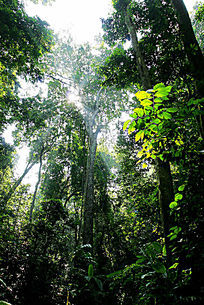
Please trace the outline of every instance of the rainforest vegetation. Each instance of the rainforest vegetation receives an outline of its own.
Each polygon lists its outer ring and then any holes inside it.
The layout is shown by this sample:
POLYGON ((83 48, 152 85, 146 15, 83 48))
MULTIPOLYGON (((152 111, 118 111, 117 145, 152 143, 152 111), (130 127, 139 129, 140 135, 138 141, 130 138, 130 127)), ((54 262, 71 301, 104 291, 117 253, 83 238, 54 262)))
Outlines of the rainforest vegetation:
POLYGON ((198 2, 190 16, 182 0, 113 0, 110 16, 101 20, 104 35, 98 37, 94 44, 76 44, 70 35, 56 35, 47 22, 27 14, 23 2, 19 0, 0 0, 0 235, 0 304, 25 305, 193 305, 204 304, 204 151, 204 38, 204 7, 202 2, 198 2), (16 169, 19 154, 24 154, 23 146, 30 151, 20 175, 16 169), (9 128, 13 130, 13 145, 3 134, 9 128), (25 179, 32 170, 34 179, 27 183, 25 179))

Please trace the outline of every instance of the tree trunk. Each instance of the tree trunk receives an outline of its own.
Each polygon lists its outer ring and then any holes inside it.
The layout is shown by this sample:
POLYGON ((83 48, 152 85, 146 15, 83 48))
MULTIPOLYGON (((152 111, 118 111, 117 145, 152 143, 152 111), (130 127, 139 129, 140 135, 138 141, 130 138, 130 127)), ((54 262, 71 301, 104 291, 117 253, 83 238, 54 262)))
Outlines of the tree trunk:
POLYGON ((134 49, 136 56, 136 62, 141 80, 143 86, 145 90, 147 90, 151 88, 151 81, 149 75, 149 73, 144 61, 142 54, 140 50, 139 44, 136 31, 133 23, 132 22, 128 8, 127 9, 125 15, 125 19, 126 25, 129 31, 131 37, 133 49, 134 49))
MULTIPOLYGON (((156 160, 156 171, 158 180, 159 190, 159 200, 161 220, 163 234, 165 242, 167 257, 167 264, 169 264, 170 256, 170 252, 168 243, 168 239, 170 224, 170 211, 169 204, 173 201, 174 197, 173 186, 172 178, 170 169, 170 165, 168 161, 161 161, 158 157, 156 160)), ((128 7, 127 8, 125 15, 126 24, 130 34, 132 42, 133 48, 136 54, 136 59, 139 72, 141 80, 144 90, 148 90, 148 89, 152 88, 151 79, 148 70, 146 66, 142 55, 137 37, 137 34, 133 23, 131 19, 128 7)))
POLYGON ((97 143, 97 137, 99 130, 94 133, 93 132, 88 136, 90 136, 89 145, 89 152, 87 160, 86 176, 84 194, 84 215, 83 234, 83 244, 88 244, 93 245, 93 223, 94 201, 94 166, 96 153, 97 143))
POLYGON ((35 189, 32 202, 31 204, 30 213, 29 220, 31 224, 32 220, 32 219, 34 207, 37 193, 41 178, 42 162, 42 158, 44 150, 44 147, 41 151, 40 156, 40 162, 38 174, 38 178, 37 182, 35 186, 35 189))
MULTIPOLYGON (((187 56, 191 67, 191 71, 194 78, 196 82, 197 92, 199 98, 204 98, 204 57, 194 33, 191 21, 187 10, 183 1, 184 0, 171 0, 173 6, 175 10, 177 16, 184 45, 185 52, 187 56)), ((204 139, 204 119, 203 115, 199 115, 198 121, 200 132, 203 139, 204 139)))
MULTIPOLYGON (((85 148, 86 144, 86 134, 84 129, 83 136, 83 161, 84 159, 83 165, 83 169, 84 169, 82 177, 81 186, 82 184, 82 188, 81 190, 83 196, 85 188, 86 174, 85 176, 86 162, 85 160, 86 152, 85 148)), ((78 245, 81 239, 81 235, 83 222, 83 216, 84 202, 84 198, 82 198, 81 208, 80 215, 80 219, 78 235, 76 247, 78 245)))
POLYGON ((162 228, 163 228, 165 242, 167 255, 167 259, 169 259, 171 255, 170 256, 169 245, 169 240, 167 237, 169 234, 169 229, 171 226, 170 214, 169 208, 170 210, 169 205, 174 199, 173 183, 171 174, 170 165, 168 161, 161 161, 158 157, 156 160, 156 169, 158 181, 159 191, 159 197, 160 211, 162 228))
POLYGON ((36 163, 37 162, 32 162, 34 163, 29 164, 31 163, 28 163, 22 175, 21 176, 14 184, 11 188, 9 192, 5 197, 4 201, 7 202, 8 202, 9 198, 10 199, 17 188, 21 183, 23 179, 31 169, 36 163))
MULTIPOLYGON (((204 81, 204 57, 194 33, 191 21, 187 10, 183 1, 184 0, 171 0, 172 3, 176 13, 178 20, 186 54, 191 65, 192 71, 192 73, 196 80, 203 83, 204 81)), ((199 86, 200 93, 202 98, 204 95, 204 87, 199 86)))

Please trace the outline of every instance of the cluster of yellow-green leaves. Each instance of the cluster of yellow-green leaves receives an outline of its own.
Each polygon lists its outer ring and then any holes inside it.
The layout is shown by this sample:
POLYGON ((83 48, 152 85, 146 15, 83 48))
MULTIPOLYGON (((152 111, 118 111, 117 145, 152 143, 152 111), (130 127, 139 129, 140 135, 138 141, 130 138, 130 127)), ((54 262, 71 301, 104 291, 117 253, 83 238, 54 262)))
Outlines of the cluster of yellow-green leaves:
POLYGON ((140 91, 135 94, 138 102, 138 106, 130 116, 132 119, 127 120, 124 124, 123 128, 124 130, 128 128, 128 134, 137 131, 135 135, 135 141, 143 140, 142 148, 137 155, 138 157, 143 159, 150 158, 155 159, 157 156, 163 160, 163 155, 162 153, 165 149, 165 143, 167 139, 165 135, 166 126, 169 125, 169 120, 171 120, 173 113, 176 113, 178 109, 168 106, 168 96, 172 88, 171 86, 166 86, 162 83, 155 85, 153 89, 146 91, 140 91))

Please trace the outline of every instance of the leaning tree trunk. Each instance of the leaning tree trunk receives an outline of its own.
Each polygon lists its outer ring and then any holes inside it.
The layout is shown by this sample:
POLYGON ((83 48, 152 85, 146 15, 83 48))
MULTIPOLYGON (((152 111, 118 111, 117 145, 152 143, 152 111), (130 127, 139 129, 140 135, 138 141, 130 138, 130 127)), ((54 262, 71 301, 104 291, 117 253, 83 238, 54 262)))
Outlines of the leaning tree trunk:
POLYGON ((40 162, 38 174, 38 178, 37 182, 35 186, 35 189, 31 205, 30 209, 30 213, 29 218, 30 224, 32 221, 33 213, 36 197, 37 193, 41 178, 42 162, 43 162, 42 157, 43 157, 44 147, 41 151, 40 156, 40 162))
POLYGON ((8 202, 8 201, 12 196, 17 188, 21 183, 24 178, 35 164, 36 164, 36 160, 35 162, 29 163, 27 165, 23 173, 20 177, 14 184, 11 188, 8 194, 5 196, 4 201, 5 203, 8 202))
POLYGON ((145 90, 151 89, 151 81, 149 75, 149 73, 144 61, 142 54, 140 50, 139 44, 136 31, 134 25, 129 14, 128 7, 125 14, 125 19, 126 25, 130 34, 134 51, 136 55, 136 62, 138 69, 139 74, 141 79, 141 81, 145 90))
MULTIPOLYGON (((174 197, 173 186, 173 182, 171 173, 170 169, 170 165, 168 161, 163 161, 158 158, 156 160, 156 171, 158 180, 159 190, 159 199, 161 220, 162 228, 165 242, 167 257, 167 264, 169 264, 170 258, 170 253, 168 239, 169 232, 170 226, 170 211, 169 204, 173 201, 174 197)), ((136 55, 136 62, 141 80, 144 90, 152 89, 152 86, 150 76, 147 67, 146 67, 142 53, 141 53, 136 31, 130 15, 128 7, 126 11, 125 16, 126 25, 130 34, 134 51, 136 55)))

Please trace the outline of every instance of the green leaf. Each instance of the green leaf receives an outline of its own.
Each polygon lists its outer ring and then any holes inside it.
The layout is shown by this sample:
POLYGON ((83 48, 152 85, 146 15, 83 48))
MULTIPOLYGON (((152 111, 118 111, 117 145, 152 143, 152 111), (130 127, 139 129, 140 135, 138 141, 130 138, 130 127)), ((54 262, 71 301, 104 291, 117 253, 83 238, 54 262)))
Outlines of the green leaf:
POLYGON ((160 243, 158 242, 152 242, 152 244, 153 248, 158 252, 156 253, 160 253, 162 251, 162 247, 160 243))
POLYGON ((101 280, 96 278, 94 278, 95 281, 101 291, 103 290, 103 285, 101 280))
POLYGON ((173 234, 172 236, 171 234, 170 241, 176 239, 177 238, 177 234, 173 234))
POLYGON ((169 269, 173 269, 178 268, 176 267, 180 264, 179 263, 175 263, 170 267, 169 268, 169 269))
POLYGON ((185 185, 181 185, 178 189, 179 191, 183 191, 185 187, 185 185))
POLYGON ((169 207, 172 209, 176 207, 178 206, 176 205, 178 205, 176 201, 174 201, 170 203, 169 207))
POLYGON ((161 274, 166 273, 166 267, 160 262, 158 262, 154 264, 153 263, 152 268, 158 273, 163 273, 161 274))
POLYGON ((180 232, 181 232, 181 227, 177 227, 177 225, 175 229, 174 228, 174 233, 177 234, 180 232))
POLYGON ((172 227, 168 230, 173 231, 179 227, 175 226, 173 227, 172 227))
POLYGON ((159 89, 160 88, 164 88, 166 86, 162 83, 160 83, 156 84, 153 88, 155 90, 159 89))
POLYGON ((142 275, 141 278, 142 279, 146 278, 147 277, 151 277, 152 276, 152 272, 148 272, 148 273, 142 275))
POLYGON ((153 123, 158 124, 162 121, 161 120, 157 118, 153 121, 153 123))
POLYGON ((137 153, 137 157, 140 158, 142 157, 144 153, 143 150, 141 150, 137 153))
POLYGON ((200 99, 193 100, 195 99, 190 99, 187 105, 189 106, 194 104, 195 105, 202 103, 201 104, 204 102, 204 98, 200 99))
POLYGON ((150 113, 150 109, 152 112, 153 108, 152 106, 145 106, 144 109, 146 115, 146 111, 147 109, 150 113))
POLYGON ((88 275, 89 277, 93 277, 93 264, 89 264, 88 271, 88 275))
POLYGON ((158 132, 158 128, 157 125, 156 125, 153 124, 149 126, 149 129, 154 132, 157 133, 158 132))
POLYGON ((151 94, 150 94, 145 91, 140 91, 135 94, 136 98, 140 101, 142 100, 151 98, 151 94))
POLYGON ((123 125, 123 130, 126 130, 127 128, 127 127, 132 120, 130 119, 126 121, 123 125))
POLYGON ((151 100, 145 99, 141 101, 141 105, 145 107, 147 106, 151 106, 153 102, 151 100))
POLYGON ((150 113, 149 108, 151 108, 152 111, 153 107, 149 107, 147 108, 149 109, 145 108, 144 111, 146 116, 149 116, 150 113))
POLYGON ((178 111, 178 109, 176 108, 169 108, 167 109, 166 110, 166 111, 174 113, 178 111))
POLYGON ((159 156, 158 154, 158 159, 159 157, 161 161, 164 161, 164 157, 161 153, 159 156))
POLYGON ((112 278, 123 273, 123 270, 120 270, 116 271, 110 274, 106 275, 107 278, 112 278))
POLYGON ((172 117, 172 115, 171 114, 167 112, 163 112, 163 115, 164 119, 171 119, 172 117))
POLYGON ((166 245, 164 245, 162 249, 162 252, 163 256, 167 256, 166 249, 166 245))
POLYGON ((136 112, 140 118, 141 117, 144 115, 144 110, 141 108, 136 108, 135 107, 134 112, 136 112))
POLYGON ((134 121, 133 120, 129 126, 128 130, 128 134, 130 134, 135 131, 135 128, 136 122, 134 121))
POLYGON ((157 97, 157 98, 154 99, 154 102, 157 103, 162 103, 162 99, 157 97))
POLYGON ((166 96, 167 95, 161 92, 157 92, 156 94, 155 92, 155 97, 162 98, 166 96))
POLYGON ((0 305, 12 305, 9 303, 4 301, 0 301, 0 305))
POLYGON ((163 119, 163 113, 159 113, 158 115, 157 113, 158 118, 163 119))
POLYGON ((179 193, 175 194, 175 200, 177 201, 182 199, 183 197, 183 195, 179 193))
POLYGON ((135 112, 129 115, 129 116, 135 119, 137 118, 137 114, 135 112))
POLYGON ((145 257, 141 257, 143 258, 139 258, 136 262, 136 265, 141 265, 145 260, 146 262, 146 258, 145 257))
POLYGON ((144 138, 144 131, 142 130, 138 132, 137 133, 135 137, 135 140, 136 142, 139 141, 139 140, 144 138))
POLYGON ((167 93, 167 94, 171 91, 172 87, 173 86, 166 86, 162 83, 158 83, 160 84, 155 85, 153 89, 158 92, 160 92, 167 93))

